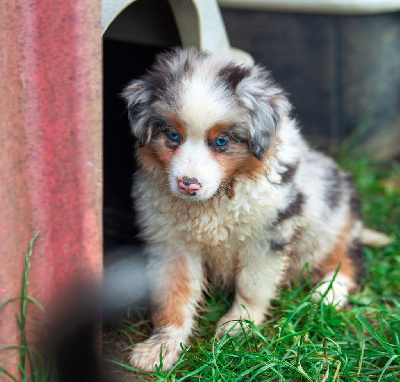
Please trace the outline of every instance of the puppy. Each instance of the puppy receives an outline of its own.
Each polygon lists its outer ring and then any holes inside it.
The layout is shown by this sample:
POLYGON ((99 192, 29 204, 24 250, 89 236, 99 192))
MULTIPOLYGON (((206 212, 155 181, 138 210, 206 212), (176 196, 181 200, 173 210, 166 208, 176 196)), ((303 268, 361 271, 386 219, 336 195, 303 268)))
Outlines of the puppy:
POLYGON ((317 289, 316 297, 326 294, 325 301, 340 307, 345 304, 348 293, 357 286, 364 271, 360 239, 362 227, 359 198, 349 176, 338 168, 334 161, 311 149, 300 133, 295 120, 290 117, 291 105, 280 87, 275 84, 266 70, 259 66, 249 66, 220 55, 190 49, 186 50, 177 49, 160 55, 149 72, 140 79, 130 83, 124 91, 132 131, 138 142, 136 155, 139 165, 132 192, 143 237, 147 242, 147 251, 150 259, 149 274, 152 286, 152 316, 154 331, 150 338, 136 346, 130 359, 132 366, 144 370, 154 370, 162 351, 164 369, 172 368, 182 352, 181 345, 186 346, 193 331, 196 309, 207 283, 235 291, 234 303, 217 325, 222 332, 233 324, 226 321, 249 317, 257 325, 261 324, 272 298, 276 295, 279 284, 294 282, 307 262, 315 283, 323 282, 317 289))

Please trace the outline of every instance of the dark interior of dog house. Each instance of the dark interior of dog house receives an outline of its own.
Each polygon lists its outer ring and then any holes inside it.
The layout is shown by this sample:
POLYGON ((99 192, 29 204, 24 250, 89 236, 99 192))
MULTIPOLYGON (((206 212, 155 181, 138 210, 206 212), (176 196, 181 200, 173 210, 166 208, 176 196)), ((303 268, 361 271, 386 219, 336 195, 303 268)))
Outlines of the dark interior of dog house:
POLYGON ((108 30, 103 39, 104 90, 104 234, 105 252, 119 245, 134 244, 140 243, 134 223, 134 213, 130 191, 135 164, 134 155, 134 140, 131 134, 124 102, 120 96, 123 89, 130 81, 142 75, 153 62, 156 55, 172 46, 180 45, 180 41, 170 8, 166 1, 143 1, 139 0, 127 8, 113 23, 108 30), (136 25, 137 30, 132 30, 128 27, 132 24, 136 25), (154 40, 159 41, 155 46, 154 40), (145 41, 152 41, 151 45, 145 41))
MULTIPOLYGON (((256 62, 268 68, 277 82, 285 89, 294 108, 293 112, 306 136, 319 148, 334 154, 342 141, 362 128, 364 136, 361 142, 377 159, 398 156, 400 114, 398 108, 400 101, 400 51, 397 44, 400 40, 399 13, 364 15, 338 15, 270 12, 265 10, 223 8, 221 12, 231 45, 249 53, 256 62)), ((105 33, 103 41, 104 53, 104 224, 105 253, 119 245, 140 243, 134 223, 134 214, 130 192, 135 163, 133 150, 134 142, 131 135, 124 103, 119 94, 129 81, 142 75, 152 63, 157 53, 181 44, 180 36, 167 0, 137 0, 123 11, 114 21, 105 33)))

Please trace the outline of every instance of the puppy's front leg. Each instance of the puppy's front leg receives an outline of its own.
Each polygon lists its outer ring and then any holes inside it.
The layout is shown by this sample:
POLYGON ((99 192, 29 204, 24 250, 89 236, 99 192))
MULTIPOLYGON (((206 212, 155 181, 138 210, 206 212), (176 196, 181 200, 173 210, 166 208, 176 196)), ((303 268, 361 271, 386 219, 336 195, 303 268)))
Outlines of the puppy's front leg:
MULTIPOLYGON (((286 267, 287 257, 285 253, 272 251, 268 252, 265 249, 269 244, 260 245, 240 254, 239 263, 238 265, 239 269, 235 278, 235 296, 234 301, 230 309, 220 320, 217 325, 217 333, 220 337, 236 323, 234 322, 226 322, 241 319, 250 319, 256 325, 260 325, 264 320, 264 316, 270 304, 271 299, 275 297, 277 287, 283 276, 286 267)), ((230 331, 230 335, 234 334, 241 328, 237 323, 235 329, 230 331)))
POLYGON ((149 266, 150 285, 152 286, 152 317, 154 328, 152 336, 135 347, 130 358, 130 363, 136 368, 147 371, 155 371, 155 365, 160 363, 160 350, 163 356, 163 370, 170 369, 179 358, 182 352, 181 345, 186 346, 193 328, 195 310, 201 296, 203 277, 201 266, 200 257, 191 256, 186 254, 179 256, 177 251, 170 249, 165 254, 165 249, 153 247, 151 253, 159 253, 164 250, 162 257, 157 255, 151 258, 149 266))

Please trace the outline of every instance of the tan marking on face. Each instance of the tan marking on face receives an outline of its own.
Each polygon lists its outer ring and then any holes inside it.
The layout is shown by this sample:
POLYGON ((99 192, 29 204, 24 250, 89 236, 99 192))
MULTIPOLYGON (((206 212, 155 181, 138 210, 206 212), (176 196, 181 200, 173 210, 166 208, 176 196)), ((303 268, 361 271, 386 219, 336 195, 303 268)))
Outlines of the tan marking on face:
POLYGON ((158 304, 153 308, 153 312, 152 316, 153 322, 156 327, 162 327, 170 325, 179 326, 183 326, 186 320, 184 308, 190 298, 191 294, 190 284, 188 274, 188 266, 185 258, 174 259, 170 264, 168 275, 169 283, 166 285, 162 295, 158 297, 158 304))
POLYGON ((172 146, 171 143, 167 137, 163 134, 153 143, 152 144, 153 147, 164 169, 165 170, 169 169, 170 163, 174 154, 176 150, 179 146, 172 146))
POLYGON ((159 157, 155 151, 150 145, 145 145, 147 146, 142 147, 137 150, 137 156, 139 163, 141 163, 143 167, 151 170, 158 166, 162 165, 162 163, 159 157))
POLYGON ((224 122, 218 122, 210 128, 207 132, 207 138, 209 141, 213 141, 218 138, 221 134, 222 132, 226 131, 229 127, 230 126, 228 123, 224 122))
POLYGON ((141 164, 146 168, 150 170, 157 166, 161 165, 165 171, 168 169, 173 156, 177 149, 179 149, 179 145, 175 145, 168 139, 164 133, 159 133, 161 134, 147 145, 138 149, 137 154, 138 159, 141 164))
POLYGON ((231 182, 236 175, 242 174, 252 178, 259 172, 262 170, 262 161, 260 161, 254 156, 246 143, 237 143, 233 141, 228 142, 229 147, 225 153, 213 153, 213 156, 223 170, 223 182, 231 182))
POLYGON ((349 256, 349 248, 351 244, 351 218, 349 218, 349 223, 345 227, 342 232, 339 236, 336 244, 332 250, 325 258, 318 269, 313 276, 313 281, 318 282, 317 278, 321 278, 331 272, 335 272, 339 265, 340 264, 339 272, 347 277, 354 282, 356 271, 354 268, 354 264, 349 256))
POLYGON ((171 115, 169 118, 170 121, 173 127, 179 134, 183 140, 185 140, 187 136, 187 130, 185 125, 177 115, 171 115))

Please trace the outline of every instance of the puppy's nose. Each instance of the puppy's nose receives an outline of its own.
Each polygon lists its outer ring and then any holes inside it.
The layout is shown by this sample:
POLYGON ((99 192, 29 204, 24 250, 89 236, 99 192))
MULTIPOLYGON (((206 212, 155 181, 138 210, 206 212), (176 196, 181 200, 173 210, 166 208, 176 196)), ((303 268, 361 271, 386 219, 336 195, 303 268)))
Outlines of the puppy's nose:
POLYGON ((197 192, 201 189, 201 186, 197 178, 189 178, 185 176, 183 178, 178 180, 178 187, 179 189, 182 194, 191 196, 195 196, 197 192))

